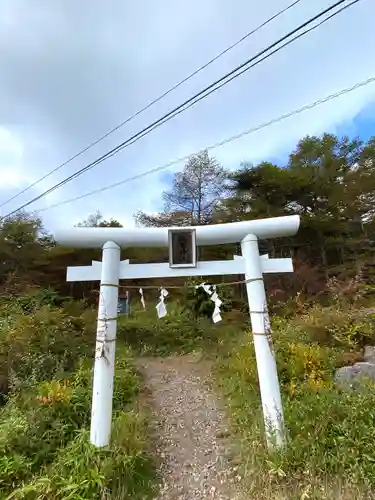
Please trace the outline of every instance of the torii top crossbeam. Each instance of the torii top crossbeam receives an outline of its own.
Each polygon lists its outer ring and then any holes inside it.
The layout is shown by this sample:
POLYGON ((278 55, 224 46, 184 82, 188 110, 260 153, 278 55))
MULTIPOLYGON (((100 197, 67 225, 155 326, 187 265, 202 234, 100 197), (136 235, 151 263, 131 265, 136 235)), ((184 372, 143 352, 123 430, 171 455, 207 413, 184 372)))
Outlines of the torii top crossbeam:
MULTIPOLYGON (((57 243, 64 246, 86 248, 99 248, 109 241, 114 241, 121 247, 168 247, 168 231, 178 227, 148 228, 84 228, 78 227, 65 230, 57 230, 54 235, 57 243)), ((189 227, 196 230, 196 246, 236 243, 240 242, 246 235, 251 234, 263 239, 292 236, 297 233, 300 223, 300 217, 296 215, 230 223, 189 227)))

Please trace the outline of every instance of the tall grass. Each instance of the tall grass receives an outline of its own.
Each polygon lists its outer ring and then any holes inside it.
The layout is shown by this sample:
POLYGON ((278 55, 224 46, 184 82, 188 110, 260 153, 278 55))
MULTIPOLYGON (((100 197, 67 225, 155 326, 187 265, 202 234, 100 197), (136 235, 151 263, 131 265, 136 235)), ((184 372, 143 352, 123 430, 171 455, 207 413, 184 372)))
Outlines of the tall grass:
POLYGON ((0 304, 0 352, 2 356, 2 390, 5 403, 0 410, 0 498, 10 500, 68 500, 103 499, 107 500, 148 498, 152 493, 154 485, 153 463, 149 451, 146 416, 138 408, 139 378, 133 367, 131 351, 121 341, 117 350, 114 390, 114 426, 111 445, 103 449, 98 449, 89 444, 89 432, 92 383, 92 364, 95 333, 95 314, 78 304, 53 305, 40 303, 34 298, 0 304))
POLYGON ((177 304, 168 304, 168 317, 158 320, 154 309, 146 311, 135 310, 131 316, 121 318, 118 325, 118 347, 114 401, 114 430, 111 446, 100 450, 91 446, 88 439, 95 323, 95 314, 82 304, 49 304, 34 297, 0 304, 0 387, 5 403, 0 411, 0 498, 18 500, 83 500, 91 498, 106 500, 151 498, 155 490, 153 459, 150 454, 147 419, 138 402, 140 380, 133 368, 132 355, 165 355, 199 350, 216 361, 216 380, 232 420, 234 451, 233 459, 247 486, 248 497, 257 500, 375 499, 375 390, 371 382, 358 391, 344 391, 334 386, 333 377, 337 367, 362 359, 362 346, 375 341, 374 318, 351 306, 322 307, 315 305, 286 320, 273 318, 274 340, 289 443, 284 450, 268 453, 265 444, 256 363, 251 334, 248 330, 248 318, 238 311, 225 312, 223 323, 213 325, 209 318, 197 318, 177 304))
POLYGON ((375 451, 373 444, 375 433, 375 385, 370 382, 359 391, 343 391, 334 386, 333 379, 336 368, 349 361, 361 359, 361 345, 368 340, 372 318, 362 319, 362 328, 351 328, 353 311, 346 310, 334 312, 340 321, 331 322, 332 311, 317 307, 292 322, 274 321, 274 340, 288 436, 286 449, 271 453, 266 450, 265 444, 254 348, 251 334, 245 331, 237 341, 237 345, 221 355, 217 362, 217 381, 224 394, 232 421, 235 440, 239 443, 237 458, 249 491, 249 498, 270 500, 293 499, 363 499, 375 498, 375 451))

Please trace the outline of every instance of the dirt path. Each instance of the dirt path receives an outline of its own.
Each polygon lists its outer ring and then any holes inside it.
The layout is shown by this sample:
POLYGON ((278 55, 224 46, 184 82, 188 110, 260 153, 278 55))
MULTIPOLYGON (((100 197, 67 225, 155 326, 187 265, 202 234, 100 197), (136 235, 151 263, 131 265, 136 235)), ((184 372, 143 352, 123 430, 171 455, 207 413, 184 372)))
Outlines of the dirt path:
POLYGON ((198 361, 191 356, 177 356, 166 358, 140 358, 137 363, 138 368, 144 377, 147 397, 154 416, 154 430, 157 446, 157 453, 161 459, 160 472, 163 479, 162 488, 157 500, 201 500, 205 499, 228 500, 243 500, 243 497, 238 495, 239 478, 234 467, 230 466, 226 458, 229 452, 228 443, 228 428, 223 412, 219 409, 217 401, 210 387, 210 367, 207 361, 198 361))

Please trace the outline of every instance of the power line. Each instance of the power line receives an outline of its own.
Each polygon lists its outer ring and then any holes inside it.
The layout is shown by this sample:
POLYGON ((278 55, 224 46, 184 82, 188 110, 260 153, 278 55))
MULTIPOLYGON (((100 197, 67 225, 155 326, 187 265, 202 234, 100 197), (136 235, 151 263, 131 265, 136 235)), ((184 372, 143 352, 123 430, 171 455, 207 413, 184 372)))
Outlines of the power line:
POLYGON ((5 217, 12 215, 16 212, 23 209, 62 186, 116 154, 121 150, 137 141, 178 114, 184 111, 239 76, 286 46, 319 26, 344 10, 358 2, 360 0, 355 0, 340 9, 315 26, 298 35, 294 38, 253 64, 249 67, 245 67, 255 59, 283 41, 304 27, 336 7, 347 0, 341 0, 304 23, 289 33, 260 52, 256 55, 198 93, 142 130, 97 159, 93 162, 79 170, 15 210, 7 214, 5 217), (237 72, 242 69, 240 73, 237 72))
MULTIPOLYGON (((350 87, 346 88, 299 108, 263 123, 259 125, 204 148, 205 150, 210 151, 227 144, 265 128, 318 106, 344 95, 375 82, 375 75, 363 81, 357 83, 350 87)), ((194 153, 178 158, 163 165, 112 184, 64 201, 41 209, 36 210, 37 213, 62 206, 85 198, 120 186, 127 183, 164 170, 174 165, 187 161, 194 153)))
POLYGON ((295 36, 293 39, 287 41, 282 45, 263 57, 261 60, 257 61, 250 66, 249 64, 294 34, 332 10, 347 0, 340 0, 323 11, 302 24, 251 58, 193 96, 157 120, 94 161, 45 191, 20 207, 7 214, 3 218, 8 217, 23 209, 59 188, 113 156, 126 147, 132 144, 171 119, 184 111, 253 67, 271 56, 285 47, 323 24, 348 8, 359 2, 361 0, 354 0, 329 16, 316 25, 295 36))
MULTIPOLYGON (((151 129, 147 130, 140 135, 139 135, 129 142, 130 139, 102 157, 96 160, 91 164, 77 172, 76 174, 80 174, 85 172, 105 161, 121 151, 123 149, 133 144, 145 136, 149 133, 191 107, 242 74, 251 69, 292 43, 308 33, 316 29, 329 20, 356 3, 357 3, 361 0, 355 0, 343 7, 317 24, 294 37, 283 44, 254 63, 250 66, 243 69, 238 73, 234 75, 229 79, 198 98, 183 108, 176 111, 173 115, 166 118, 161 122, 154 125, 151 129)), ((75 179, 75 174, 71 177, 75 179)), ((55 186, 50 189, 54 190, 55 186)), ((64 186, 64 181, 62 181, 64 186)))
POLYGON ((301 0, 296 0, 272 16, 225 49, 173 86, 129 117, 81 150, 72 156, 55 168, 1 204, 0 203, 0 208, 4 206, 29 190, 71 162, 118 130, 154 105, 202 71, 215 62, 224 55, 253 35, 277 18, 301 2, 301 0))

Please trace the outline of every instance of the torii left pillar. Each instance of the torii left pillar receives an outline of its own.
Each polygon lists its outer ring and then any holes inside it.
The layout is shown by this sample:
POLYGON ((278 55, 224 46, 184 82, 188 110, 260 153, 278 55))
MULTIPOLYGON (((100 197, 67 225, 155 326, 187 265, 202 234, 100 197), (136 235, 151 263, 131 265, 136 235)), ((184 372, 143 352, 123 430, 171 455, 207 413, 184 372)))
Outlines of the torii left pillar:
POLYGON ((117 320, 118 292, 119 292, 120 248, 114 241, 109 241, 103 244, 100 292, 98 312, 96 344, 95 355, 93 387, 90 438, 91 443, 97 447, 102 447, 109 444, 111 433, 113 389, 114 379, 117 320))

